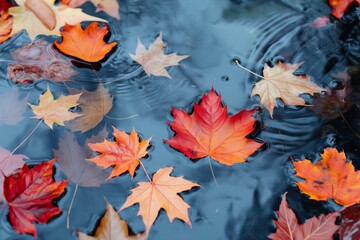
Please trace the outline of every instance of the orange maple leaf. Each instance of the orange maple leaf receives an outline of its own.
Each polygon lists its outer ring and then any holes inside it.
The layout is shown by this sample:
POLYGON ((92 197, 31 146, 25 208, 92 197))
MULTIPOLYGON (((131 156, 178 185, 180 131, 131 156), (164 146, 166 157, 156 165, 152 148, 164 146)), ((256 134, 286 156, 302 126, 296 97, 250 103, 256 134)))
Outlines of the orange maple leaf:
POLYGON ((50 90, 48 89, 40 96, 39 105, 33 105, 29 104, 33 111, 35 116, 32 118, 43 119, 45 123, 53 130, 53 124, 56 123, 64 127, 64 121, 68 121, 80 116, 81 114, 74 113, 69 111, 69 109, 78 105, 78 101, 80 97, 81 93, 80 94, 65 96, 61 95, 58 99, 54 100, 54 98, 50 90))
POLYGON ((189 181, 181 177, 171 177, 170 174, 174 167, 169 167, 167 168, 161 168, 155 173, 151 182, 142 182, 138 183, 139 186, 131 190, 132 194, 127 199, 120 209, 120 211, 133 205, 139 202, 139 210, 138 215, 142 216, 146 229, 146 236, 148 234, 159 213, 160 209, 164 209, 167 213, 171 223, 175 217, 180 219, 191 226, 191 222, 188 215, 188 209, 191 207, 177 194, 195 187, 199 187, 200 185, 189 181))
POLYGON ((329 3, 332 8, 332 13, 336 18, 341 19, 343 15, 347 9, 351 4, 356 2, 359 6, 360 2, 360 0, 329 0, 329 3))
POLYGON ((327 240, 333 240, 333 234, 338 230, 339 226, 335 224, 336 218, 338 214, 337 212, 326 215, 321 215, 318 217, 313 217, 309 219, 303 224, 299 224, 296 216, 286 201, 286 192, 282 199, 279 210, 277 212, 278 217, 277 221, 274 221, 276 228, 277 226, 276 232, 268 236, 270 239, 281 240, 320 240, 318 239, 327 240))
POLYGON ((101 143, 87 144, 91 149, 100 153, 101 154, 93 158, 86 160, 93 162, 102 167, 107 168, 114 166, 113 170, 108 178, 109 179, 115 176, 118 176, 127 171, 131 174, 132 178, 133 177, 137 166, 139 165, 139 160, 147 154, 146 150, 149 145, 151 139, 143 140, 139 143, 139 138, 137 133, 134 128, 130 135, 113 127, 114 132, 113 134, 115 138, 116 142, 111 142, 106 140, 101 143))
POLYGON ((4 42, 11 37, 10 34, 12 30, 13 22, 13 17, 6 12, 0 12, 0 43, 2 43, 4 42))
POLYGON ((339 153, 336 148, 326 148, 323 154, 321 154, 322 160, 313 164, 307 159, 300 161, 294 162, 296 172, 296 176, 303 178, 305 182, 296 182, 297 185, 302 192, 310 196, 310 198, 319 201, 332 199, 339 204, 345 206, 350 206, 360 202, 360 171, 356 172, 352 163, 351 162, 347 163, 344 151, 339 153))
POLYGON ((97 62, 103 59, 107 53, 109 53, 113 47, 118 44, 116 42, 108 43, 104 42, 103 38, 108 32, 108 26, 104 24, 102 28, 98 22, 94 22, 90 24, 83 30, 80 23, 73 26, 66 24, 65 25, 61 33, 63 38, 61 44, 59 41, 55 41, 55 46, 62 52, 66 54, 83 60, 89 62, 97 62))
POLYGON ((177 134, 169 140, 165 140, 166 143, 185 154, 188 158, 195 159, 201 158, 208 156, 223 164, 228 165, 246 161, 246 158, 255 152, 264 143, 259 143, 246 137, 253 131, 256 120, 251 117, 256 109, 250 110, 244 110, 232 116, 227 116, 227 107, 222 106, 221 97, 212 89, 209 94, 205 94, 199 104, 194 104, 194 113, 190 115, 184 111, 173 108, 172 113, 174 117, 174 122, 168 124, 177 134))
POLYGON ((325 89, 318 87, 315 83, 311 82, 309 76, 297 76, 292 73, 303 63, 295 64, 285 64, 279 61, 275 66, 271 68, 268 64, 265 64, 263 72, 263 79, 256 83, 252 91, 251 96, 259 95, 261 103, 267 108, 270 113, 271 118, 273 114, 273 110, 277 105, 277 99, 280 98, 285 105, 291 105, 306 106, 305 102, 303 98, 299 97, 300 94, 307 93, 311 95, 317 92, 326 91, 325 89))
POLYGON ((138 42, 135 55, 130 54, 131 57, 137 62, 143 66, 144 70, 150 77, 150 73, 155 76, 164 76, 170 78, 171 77, 165 68, 171 66, 178 65, 178 62, 184 59, 190 57, 186 55, 179 56, 175 53, 168 54, 164 54, 165 45, 162 39, 162 32, 159 36, 155 41, 155 42, 150 45, 147 50, 142 43, 139 38, 138 42))

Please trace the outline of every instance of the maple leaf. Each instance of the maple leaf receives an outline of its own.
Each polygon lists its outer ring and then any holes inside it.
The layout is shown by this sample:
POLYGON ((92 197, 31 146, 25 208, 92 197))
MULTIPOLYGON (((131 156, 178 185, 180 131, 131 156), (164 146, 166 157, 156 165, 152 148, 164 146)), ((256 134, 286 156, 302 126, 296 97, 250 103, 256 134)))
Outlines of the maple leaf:
POLYGON ((48 45, 47 42, 42 39, 40 39, 30 43, 32 44, 25 45, 11 53, 13 60, 17 63, 8 65, 8 78, 15 83, 28 84, 40 79, 47 79, 57 81, 71 81, 70 77, 76 74, 77 72, 71 68, 70 60, 65 58, 60 54, 48 45))
POLYGON ((6 12, 2 12, 0 9, 0 44, 4 42, 10 38, 11 37, 10 34, 12 30, 13 22, 13 17, 6 12))
POLYGON ((120 8, 119 4, 117 0, 62 0, 61 3, 68 6, 73 7, 77 7, 82 5, 87 2, 91 2, 96 8, 97 6, 96 12, 103 11, 114 18, 118 20, 120 20, 119 8, 120 8))
POLYGON ((165 68, 170 66, 179 65, 178 62, 184 59, 190 57, 186 55, 179 56, 174 53, 168 54, 164 54, 165 45, 162 39, 162 32, 160 34, 153 44, 151 44, 147 50, 142 43, 139 38, 138 42, 135 55, 130 54, 131 57, 137 62, 143 66, 144 70, 148 76, 152 75, 157 76, 164 76, 170 78, 171 77, 165 68))
POLYGON ((340 217, 341 222, 340 227, 338 232, 340 236, 340 239, 352 240, 356 240, 360 239, 360 204, 359 204, 346 208, 341 211, 341 219, 340 217))
POLYGON ((305 102, 303 98, 299 97, 300 94, 307 93, 311 95, 318 92, 325 91, 327 90, 319 87, 314 83, 310 81, 310 77, 306 76, 297 76, 292 73, 303 63, 295 64, 285 64, 279 61, 275 66, 271 68, 268 64, 265 64, 263 72, 264 78, 256 83, 252 91, 251 96, 259 95, 261 103, 267 108, 270 113, 271 118, 273 115, 273 110, 277 105, 277 99, 279 98, 283 101, 284 105, 291 105, 306 106, 305 102))
POLYGON ((175 177, 169 176, 173 169, 173 167, 168 167, 166 168, 161 168, 155 173, 151 182, 139 182, 137 187, 131 190, 132 194, 127 199, 120 209, 120 211, 133 205, 139 202, 139 210, 138 215, 142 216, 146 229, 146 236, 148 234, 159 213, 160 209, 164 209, 169 217, 170 222, 172 222, 174 218, 178 218, 191 226, 191 222, 188 215, 188 209, 191 207, 177 194, 195 187, 200 187, 200 185, 189 181, 181 177, 175 177))
POLYGON ((45 92, 45 93, 40 96, 39 105, 33 105, 29 104, 33 111, 35 116, 32 118, 43 119, 45 123, 53 130, 53 124, 56 123, 64 127, 64 121, 68 121, 82 115, 76 113, 70 112, 69 109, 78 105, 78 101, 80 97, 81 93, 80 94, 65 96, 61 95, 58 99, 54 100, 54 98, 49 88, 45 92))
POLYGON ((318 217, 313 217, 309 219, 303 224, 299 224, 295 214, 288 205, 286 201, 286 192, 282 199, 279 210, 278 212, 277 210, 278 220, 273 222, 277 228, 276 232, 268 236, 270 239, 283 240, 320 240, 333 240, 333 235, 337 230, 340 226, 335 225, 336 218, 338 214, 337 212, 326 215, 321 215, 317 218, 318 217))
POLYGON ((220 163, 227 165, 233 165, 233 164, 246 161, 246 158, 255 152, 264 143, 259 143, 251 139, 245 138, 253 131, 256 120, 251 117, 256 110, 244 110, 232 116, 227 116, 227 106, 223 107, 221 101, 221 97, 212 89, 208 94, 204 94, 200 104, 194 104, 194 113, 190 115, 184 111, 173 108, 172 113, 174 117, 174 122, 169 124, 172 129, 177 134, 169 140, 165 140, 166 143, 185 154, 188 158, 195 159, 201 158, 209 156, 220 163))
POLYGON ((54 42, 55 46, 62 52, 66 54, 83 60, 89 62, 97 62, 103 59, 107 53, 109 53, 113 47, 118 44, 116 42, 108 43, 103 41, 104 36, 108 33, 108 29, 107 25, 100 26, 98 22, 94 22, 90 24, 83 30, 80 24, 77 24, 73 26, 66 24, 65 25, 61 33, 63 38, 61 44, 58 40, 54 42))
MULTIPOLYGON (((64 137, 61 138, 58 144, 60 149, 54 151, 54 155, 57 159, 57 163, 62 172, 70 179, 76 184, 83 187, 97 187, 104 182, 109 175, 95 164, 87 161, 85 159, 93 156, 93 152, 89 149, 81 146, 77 142, 74 134, 66 132, 64 137)), ((106 137, 108 135, 106 134, 102 137, 106 137)))
POLYGON ((13 88, 8 90, 4 93, 0 95, 0 125, 16 125, 20 123, 24 118, 24 113, 25 115, 28 105, 28 96, 24 97, 19 101, 20 93, 19 89, 17 88, 13 88))
POLYGON ((132 240, 145 240, 145 234, 140 234, 133 236, 129 236, 129 232, 128 227, 126 221, 121 220, 118 214, 110 203, 107 203, 106 211, 104 216, 101 219, 94 236, 90 236, 83 233, 79 231, 78 237, 79 235, 79 240, 132 240))
POLYGON ((304 182, 296 182, 296 184, 302 192, 310 196, 310 198, 319 201, 333 199, 337 203, 344 206, 350 206, 360 202, 360 171, 356 172, 352 162, 347 163, 345 153, 343 152, 339 152, 334 148, 326 148, 323 154, 320 154, 323 159, 313 164, 307 159, 300 161, 294 162, 294 166, 296 171, 296 176, 304 179, 304 182))
POLYGON ((34 223, 46 223, 53 217, 61 213, 61 210, 51 202, 64 193, 68 180, 66 180, 55 182, 52 176, 53 172, 53 167, 55 160, 50 160, 52 161, 42 163, 30 169, 26 164, 22 167, 21 171, 5 178, 4 187, 4 195, 9 207, 8 216, 10 222, 16 231, 21 234, 30 234, 37 237, 37 232, 34 223))
POLYGON ((15 35, 22 30, 26 30, 30 38, 34 40, 36 36, 43 34, 46 35, 53 35, 60 36, 60 28, 66 24, 75 25, 83 21, 98 21, 107 22, 106 20, 88 15, 83 13, 81 9, 67 7, 62 5, 58 6, 54 5, 55 0, 16 0, 16 2, 19 6, 9 8, 9 13, 15 18, 11 35, 15 35))
MULTIPOLYGON (((80 107, 82 111, 81 112, 83 115, 70 122, 67 126, 73 131, 80 131, 83 133, 88 131, 96 127, 103 119, 106 114, 112 109, 113 105, 113 98, 109 93, 108 89, 104 88, 103 84, 99 84, 98 88, 96 90, 91 92, 84 89, 82 90, 82 94, 80 98, 78 107, 80 107)), ((81 92, 75 89, 69 89, 70 93, 75 94, 81 92)))
POLYGON ((0 176, 0 202, 4 201, 4 194, 3 196, 4 188, 4 184, 5 176, 9 176, 13 174, 25 164, 24 159, 28 159, 25 155, 17 154, 11 154, 11 152, 1 147, 0 148, 0 171, 1 169, 0 176))
POLYGON ((354 3, 360 4, 360 0, 329 0, 329 3, 332 9, 332 15, 334 15, 337 19, 341 19, 343 15, 349 6, 354 3))
POLYGON ((9 8, 13 6, 13 4, 12 4, 7 0, 3 0, 1 1, 0 2, 0 12, 6 12, 9 8))
POLYGON ((148 148, 151 139, 143 140, 139 142, 139 138, 137 133, 134 128, 130 134, 130 135, 113 127, 114 133, 113 133, 116 142, 112 142, 105 140, 101 143, 87 144, 91 149, 100 153, 101 154, 93 158, 86 160, 93 162, 102 167, 107 168, 114 166, 113 170, 108 178, 109 179, 115 176, 118 176, 128 171, 133 178, 136 169, 139 164, 139 159, 147 155, 146 149, 148 148))

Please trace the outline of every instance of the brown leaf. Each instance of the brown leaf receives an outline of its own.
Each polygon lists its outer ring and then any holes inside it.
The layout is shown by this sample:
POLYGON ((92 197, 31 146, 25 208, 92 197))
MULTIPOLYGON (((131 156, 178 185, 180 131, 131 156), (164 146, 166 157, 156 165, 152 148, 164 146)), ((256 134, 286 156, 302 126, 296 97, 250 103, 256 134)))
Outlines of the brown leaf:
POLYGON ((360 204, 359 204, 346 208, 341 211, 341 219, 340 217, 341 222, 340 227, 338 232, 340 236, 340 239, 353 240, 359 240, 360 238, 360 204))
POLYGON ((120 8, 118 1, 119 0, 62 0, 61 3, 70 7, 77 7, 82 5, 87 2, 91 2, 96 8, 97 6, 96 12, 103 11, 114 18, 118 20, 120 20, 119 8, 120 8))

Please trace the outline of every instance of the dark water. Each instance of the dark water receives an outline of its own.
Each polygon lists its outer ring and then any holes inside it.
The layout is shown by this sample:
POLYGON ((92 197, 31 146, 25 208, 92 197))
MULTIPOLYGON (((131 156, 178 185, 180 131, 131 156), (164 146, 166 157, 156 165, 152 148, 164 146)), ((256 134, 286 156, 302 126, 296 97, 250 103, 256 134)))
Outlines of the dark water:
MULTIPOLYGON (((207 239, 211 240, 264 239, 275 230, 272 219, 284 192, 289 191, 288 197, 290 205, 302 221, 319 214, 340 209, 336 203, 311 201, 295 187, 290 156, 297 158, 305 156, 315 159, 325 146, 334 146, 344 150, 355 166, 360 167, 358 149, 360 142, 354 131, 360 133, 359 110, 360 105, 356 75, 360 57, 356 26, 358 13, 354 10, 343 24, 335 23, 319 29, 309 27, 316 17, 328 16, 330 9, 326 1, 294 0, 273 1, 251 0, 222 0, 177 0, 121 1, 121 21, 113 21, 104 14, 95 14, 91 4, 84 5, 87 12, 110 20, 111 39, 118 40, 118 47, 96 73, 90 69, 75 69, 81 73, 73 77, 77 82, 67 82, 67 86, 94 90, 99 79, 106 82, 122 79, 106 85, 114 97, 114 106, 108 116, 120 118, 138 114, 136 118, 121 121, 105 119, 93 130, 76 136, 79 142, 101 130, 105 125, 111 133, 111 125, 129 132, 134 126, 144 139, 153 136, 149 157, 142 161, 150 174, 163 167, 174 166, 173 176, 181 176, 200 184, 201 188, 180 195, 193 207, 189 211, 192 228, 177 219, 170 223, 165 212, 161 212, 151 230, 149 238, 159 240, 207 239), (163 143, 163 139, 168 139, 174 134, 165 122, 172 121, 171 106, 191 111, 193 100, 199 100, 202 94, 214 87, 221 95, 231 114, 259 105, 259 98, 250 98, 251 91, 258 78, 237 67, 232 61, 239 58, 244 66, 260 74, 265 62, 274 63, 282 59, 289 63, 305 62, 299 71, 311 75, 313 81, 324 87, 341 88, 331 75, 351 66, 355 66, 351 84, 353 105, 343 116, 337 115, 331 120, 325 119, 304 107, 276 108, 273 120, 265 109, 260 116, 259 132, 256 137, 267 142, 266 146, 243 163, 229 167, 212 161, 219 188, 215 184, 205 158, 194 162, 163 143), (140 67, 127 54, 134 53, 138 37, 147 46, 162 32, 168 51, 191 56, 178 66, 167 68, 172 78, 150 77, 140 70, 123 79, 122 77, 140 67)), ((105 207, 104 197, 117 209, 124 203, 131 188, 135 187, 137 181, 148 181, 142 169, 138 169, 136 178, 132 181, 128 173, 98 187, 79 188, 71 215, 71 229, 66 229, 66 213, 76 184, 69 182, 66 195, 57 204, 65 212, 46 225, 37 224, 39 239, 76 239, 75 229, 91 234, 105 207)), ((56 126, 52 132, 46 125, 42 125, 25 145, 17 153, 28 155, 30 164, 51 159, 66 128, 56 126)), ((42 81, 26 86, 15 85, 7 80, 6 72, 7 64, 2 63, 0 94, 15 87, 20 89, 22 96, 29 95, 29 103, 37 103, 39 96, 49 86, 56 96, 67 91, 63 84, 49 81, 42 81)), ((37 123, 34 119, 28 119, 15 126, 0 125, 0 146, 10 150, 17 146, 37 123)), ((121 212, 121 217, 126 220, 134 234, 145 230, 136 205, 121 212)), ((9 59, 9 52, 29 42, 24 33, 0 46, 1 59, 9 59)), ((4 210, 1 216, 1 239, 32 239, 31 236, 18 235, 9 224, 4 210)), ((56 179, 65 178, 61 172, 57 170, 56 179)), ((304 96, 311 104, 312 98, 304 96)), ((33 116, 28 109, 27 116, 33 116)))

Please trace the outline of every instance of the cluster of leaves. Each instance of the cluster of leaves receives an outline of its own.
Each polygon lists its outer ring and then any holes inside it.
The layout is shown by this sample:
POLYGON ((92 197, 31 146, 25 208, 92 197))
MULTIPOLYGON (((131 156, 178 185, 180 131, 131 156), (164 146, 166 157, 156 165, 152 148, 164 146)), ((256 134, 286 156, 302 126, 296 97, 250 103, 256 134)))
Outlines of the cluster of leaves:
MULTIPOLYGON (((140 164, 148 178, 148 182, 138 182, 119 211, 139 203, 139 214, 145 225, 145 233, 130 237, 127 225, 109 203, 94 236, 79 232, 79 239, 106 239, 116 235, 123 239, 146 239, 161 209, 165 209, 170 221, 177 218, 192 226, 188 211, 190 207, 178 194, 201 185, 180 177, 171 176, 174 167, 159 168, 151 178, 141 161, 148 154, 147 150, 151 143, 151 138, 142 141, 134 128, 129 134, 113 126, 113 141, 107 139, 108 134, 106 129, 86 140, 86 147, 80 147, 73 132, 85 133, 97 126, 113 107, 113 98, 103 84, 99 84, 95 91, 80 90, 69 88, 70 94, 55 98, 49 88, 39 97, 39 104, 30 104, 35 119, 40 119, 37 126, 24 141, 11 152, 0 147, 0 200, 8 204, 9 220, 16 231, 37 236, 35 223, 46 223, 62 211, 53 202, 64 194, 68 180, 81 187, 94 187, 128 172, 134 179, 136 170, 140 164), (59 141, 59 148, 54 151, 55 159, 31 167, 26 164, 26 156, 15 153, 43 122, 52 130, 55 124, 69 128, 72 132, 67 132, 59 141), (69 179, 58 181, 53 178, 54 162, 69 179), (81 112, 72 112, 73 107, 79 107, 81 112)), ((100 62, 111 53, 117 42, 108 43, 103 40, 109 30, 106 24, 102 25, 95 21, 106 22, 106 20, 87 15, 77 8, 86 2, 93 4, 100 11, 104 11, 115 19, 120 20, 118 1, 106 0, 64 0, 57 4, 52 0, 17 0, 18 7, 6 2, 1 4, 0 33, 0 42, 6 41, 24 29, 33 41, 38 35, 48 35, 63 36, 50 46, 40 38, 12 53, 15 63, 8 66, 8 78, 16 84, 29 84, 40 79, 56 81, 69 81, 76 72, 71 66, 71 58, 91 63, 100 62), (84 28, 79 24, 83 21, 93 21, 84 28)), ((332 199, 337 203, 346 207, 342 212, 342 226, 335 224, 337 212, 309 219, 303 224, 299 224, 295 215, 288 205, 284 194, 275 224, 277 228, 276 232, 268 237, 275 239, 330 239, 337 230, 342 237, 355 236, 352 230, 358 226, 360 195, 360 175, 346 159, 345 153, 339 152, 334 148, 327 148, 321 156, 322 160, 314 164, 307 159, 293 162, 296 175, 305 180, 296 183, 300 190, 314 200, 321 201, 332 199)), ((221 96, 212 89, 203 95, 199 103, 194 103, 194 110, 191 114, 179 109, 172 108, 173 122, 169 124, 175 135, 164 142, 193 160, 208 157, 218 162, 228 166, 244 162, 265 143, 248 137, 255 131, 256 109, 243 110, 229 117, 226 105, 222 103, 221 96)), ((293 74, 302 65, 279 62, 272 67, 265 64, 262 76, 255 74, 262 79, 255 84, 251 96, 258 95, 262 104, 272 116, 280 98, 285 105, 308 106, 301 94, 313 95, 322 92, 336 103, 343 96, 340 91, 334 94, 312 82, 309 76, 293 74)), ((165 46, 161 35, 146 49, 139 39, 135 55, 130 55, 132 59, 140 64, 148 75, 171 77, 165 68, 176 64, 189 56, 164 53, 165 46)), ((27 108, 27 99, 23 99, 14 112, 11 107, 2 106, 0 124, 16 124, 22 120, 27 108)), ((19 91, 0 95, 7 102, 11 99, 18 103, 19 91)), ((312 109, 323 109, 324 102, 319 101, 312 109)))

